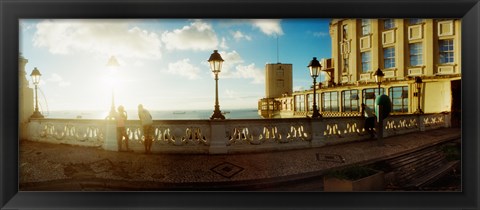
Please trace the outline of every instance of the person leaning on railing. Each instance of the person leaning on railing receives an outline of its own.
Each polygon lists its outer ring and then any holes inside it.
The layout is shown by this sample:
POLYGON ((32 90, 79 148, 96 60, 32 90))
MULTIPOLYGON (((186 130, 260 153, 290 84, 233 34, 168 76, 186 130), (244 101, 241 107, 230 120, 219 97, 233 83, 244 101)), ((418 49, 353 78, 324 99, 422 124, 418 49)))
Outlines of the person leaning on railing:
POLYGON ((362 110, 361 109, 362 116, 366 117, 365 118, 365 122, 364 127, 366 131, 370 134, 370 138, 373 139, 375 136, 375 131, 373 130, 375 126, 375 116, 376 118, 374 111, 363 103, 361 104, 362 110))
POLYGON ((126 151, 131 151, 129 148, 128 141, 129 143, 129 138, 126 132, 125 123, 127 119, 127 113, 122 105, 120 105, 117 109, 118 111, 116 116, 117 126, 117 137, 118 151, 123 151, 122 148, 122 142, 124 136, 125 138, 126 151))
POLYGON ((138 113, 141 124, 143 129, 144 139, 145 153, 150 153, 153 139, 153 131, 152 126, 153 122, 152 117, 150 113, 147 109, 144 108, 142 104, 138 104, 138 113))

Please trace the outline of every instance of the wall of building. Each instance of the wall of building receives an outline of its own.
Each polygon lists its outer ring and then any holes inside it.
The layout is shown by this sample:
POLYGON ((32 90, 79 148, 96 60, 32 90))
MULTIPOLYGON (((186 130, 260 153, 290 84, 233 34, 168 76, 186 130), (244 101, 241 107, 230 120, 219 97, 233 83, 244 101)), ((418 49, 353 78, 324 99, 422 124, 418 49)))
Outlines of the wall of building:
MULTIPOLYGON (((455 80, 461 80, 461 19, 333 19, 330 23, 329 30, 332 42, 332 57, 321 59, 323 61, 329 60, 332 65, 327 68, 332 71, 334 86, 325 86, 317 90, 317 105, 324 116, 352 116, 359 115, 358 111, 345 111, 343 107, 342 92, 350 90, 358 90, 358 104, 364 102, 367 97, 363 96, 363 90, 377 87, 373 73, 380 68, 385 75, 382 84, 386 95, 393 97, 389 89, 402 87, 402 96, 391 103, 398 108, 393 114, 399 114, 416 113, 419 104, 423 112, 428 113, 451 112, 453 100, 451 82, 455 80), (338 111, 323 112, 322 108, 323 102, 322 93, 337 92, 338 111), (420 97, 420 104, 416 94, 415 77, 421 77, 423 81, 420 97), (369 68, 363 71, 362 55, 365 51, 370 53, 369 68), (449 56, 440 56, 441 50, 448 51, 441 54, 449 56), (394 65, 386 65, 393 61, 394 65), (397 111, 400 106, 402 111, 397 111), (389 59, 387 55, 391 55, 389 59)), ((294 92, 290 98, 292 109, 285 110, 283 106, 278 105, 274 111, 270 109, 269 116, 274 117, 291 116, 285 113, 292 112, 294 117, 305 117, 312 113, 311 104, 313 90, 294 92)), ((267 81, 267 96, 273 96, 274 104, 283 104, 286 100, 286 96, 274 91, 272 84, 274 80, 271 76, 267 81)), ((372 104, 372 99, 369 99, 368 103, 372 104)), ((266 74, 272 74, 273 69, 266 74)))
POLYGON ((282 95, 288 95, 292 94, 293 87, 292 70, 292 64, 284 64, 279 63, 275 64, 266 64, 265 68, 266 82, 265 89, 266 87, 265 97, 268 98, 282 97, 282 95))
POLYGON ((384 19, 365 19, 369 26, 368 33, 362 33, 362 19, 334 19, 330 25, 330 33, 332 40, 332 57, 334 61, 335 70, 335 82, 339 84, 354 84, 357 82, 374 82, 373 72, 379 68, 383 70, 385 74, 385 78, 391 80, 402 80, 406 77, 423 76, 448 75, 457 75, 461 74, 461 20, 457 19, 419 19, 420 21, 416 23, 410 22, 410 19, 392 19, 393 23, 393 28, 385 28, 384 19), (453 40, 453 62, 441 63, 439 53, 440 48, 439 43, 443 40, 453 40), (421 63, 413 65, 410 61, 410 47, 416 43, 421 44, 421 63), (395 56, 394 60, 396 64, 392 67, 386 67, 384 60, 384 48, 394 48, 395 56), (362 53, 370 52, 370 68, 365 73, 362 69, 362 53))
POLYGON ((421 98, 421 103, 422 103, 426 113, 431 113, 450 112, 451 110, 452 102, 451 104, 452 98, 451 85, 450 81, 433 81, 425 83, 424 88, 426 94, 422 94, 423 100, 421 98))
POLYGON ((29 82, 27 79, 27 74, 25 70, 25 67, 28 62, 29 61, 20 55, 19 58, 19 126, 24 129, 20 129, 21 133, 20 134, 20 138, 23 139, 26 137, 27 128, 26 130, 25 128, 34 110, 34 96, 33 89, 29 87, 29 82))

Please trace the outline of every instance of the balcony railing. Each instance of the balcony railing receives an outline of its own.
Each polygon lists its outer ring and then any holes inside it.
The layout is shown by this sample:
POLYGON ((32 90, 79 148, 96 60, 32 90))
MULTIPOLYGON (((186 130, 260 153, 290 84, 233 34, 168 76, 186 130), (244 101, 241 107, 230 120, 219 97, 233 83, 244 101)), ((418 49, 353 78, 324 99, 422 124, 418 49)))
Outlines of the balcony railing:
MULTIPOLYGON (((153 126, 154 130, 152 152, 159 153, 223 154, 249 152, 277 151, 293 149, 320 147, 326 145, 348 142, 365 140, 371 137, 364 131, 364 117, 330 117, 319 120, 314 120, 306 118, 273 119, 237 120, 155 120, 153 126)), ((116 121, 76 119, 34 119, 29 122, 27 130, 27 139, 33 141, 97 147, 116 152, 117 148, 116 121)), ((450 127, 450 113, 440 113, 438 114, 408 115, 398 115, 390 116, 384 120, 384 137, 419 131, 425 131, 445 127, 450 127)), ((144 149, 143 145, 145 137, 139 121, 131 120, 126 123, 127 134, 129 138, 129 148, 141 153, 144 149)))

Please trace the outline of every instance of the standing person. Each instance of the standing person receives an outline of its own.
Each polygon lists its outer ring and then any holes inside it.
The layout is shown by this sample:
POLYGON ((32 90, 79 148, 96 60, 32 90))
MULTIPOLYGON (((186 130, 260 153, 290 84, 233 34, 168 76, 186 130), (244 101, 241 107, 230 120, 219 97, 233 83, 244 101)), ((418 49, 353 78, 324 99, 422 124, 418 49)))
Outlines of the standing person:
POLYGON ((129 140, 128 136, 126 132, 125 123, 127 119, 127 113, 122 105, 121 105, 116 109, 118 109, 117 116, 116 115, 117 127, 117 137, 118 151, 122 151, 122 145, 123 137, 125 137, 126 151, 130 151, 129 146, 128 144, 129 140))
POLYGON ((366 117, 365 118, 365 122, 364 127, 366 131, 370 134, 371 139, 373 139, 375 136, 375 131, 372 129, 374 129, 376 117, 374 111, 363 103, 361 104, 362 110, 362 116, 366 117))
POLYGON ((145 153, 150 153, 153 139, 153 132, 152 125, 153 123, 152 118, 150 112, 146 109, 144 108, 142 104, 138 104, 138 113, 139 117, 143 130, 144 135, 144 139, 145 153))

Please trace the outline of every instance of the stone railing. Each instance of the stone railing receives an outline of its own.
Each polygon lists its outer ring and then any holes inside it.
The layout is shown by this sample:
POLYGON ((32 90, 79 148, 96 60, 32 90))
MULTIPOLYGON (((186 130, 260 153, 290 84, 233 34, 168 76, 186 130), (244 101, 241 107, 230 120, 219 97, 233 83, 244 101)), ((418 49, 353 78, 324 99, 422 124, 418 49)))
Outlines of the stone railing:
POLYGON ((224 128, 226 136, 224 138, 228 152, 247 152, 258 151, 279 150, 310 147, 312 139, 311 132, 312 134, 311 121, 305 118, 303 119, 279 119, 257 120, 229 120, 224 122, 224 128))
MULTIPOLYGON (((152 152, 157 153, 223 154, 234 153, 272 151, 306 148, 311 148, 340 143, 365 140, 370 136, 364 131, 364 117, 329 117, 318 120, 305 118, 273 119, 239 120, 155 120, 153 126, 153 137, 152 152)), ((118 150, 117 142, 116 125, 115 121, 76 119, 36 119, 29 122, 27 132, 28 140, 45 142, 98 147, 114 151, 118 150)), ((384 120, 384 137, 419 131, 425 131, 445 127, 450 127, 450 113, 440 113, 438 114, 410 115, 392 115, 384 120)), ((144 135, 139 121, 131 120, 126 123, 127 134, 129 138, 129 148, 137 152, 144 152, 144 135)))
POLYGON ((107 122, 103 120, 94 120, 72 119, 40 119, 36 120, 32 120, 29 122, 27 127, 28 131, 28 140, 52 143, 59 143, 75 145, 90 146, 103 146, 105 139, 105 130, 107 127, 107 122))
POLYGON ((445 127, 451 127, 450 120, 450 113, 439 113, 437 114, 410 115, 396 115, 388 117, 384 121, 384 137, 392 136, 407 133, 418 131, 425 131, 445 127))
MULTIPOLYGON (((211 139, 211 132, 210 121, 206 120, 167 120, 165 121, 154 121, 153 128, 153 135, 152 152, 175 153, 208 153, 211 139)), ((129 137, 129 147, 135 151, 144 151, 144 141, 145 139, 142 128, 139 121, 127 121, 126 126, 127 134, 129 137)), ((116 140, 107 142, 107 148, 110 150, 117 150, 116 140)), ((114 122, 111 126, 116 129, 114 122)))

